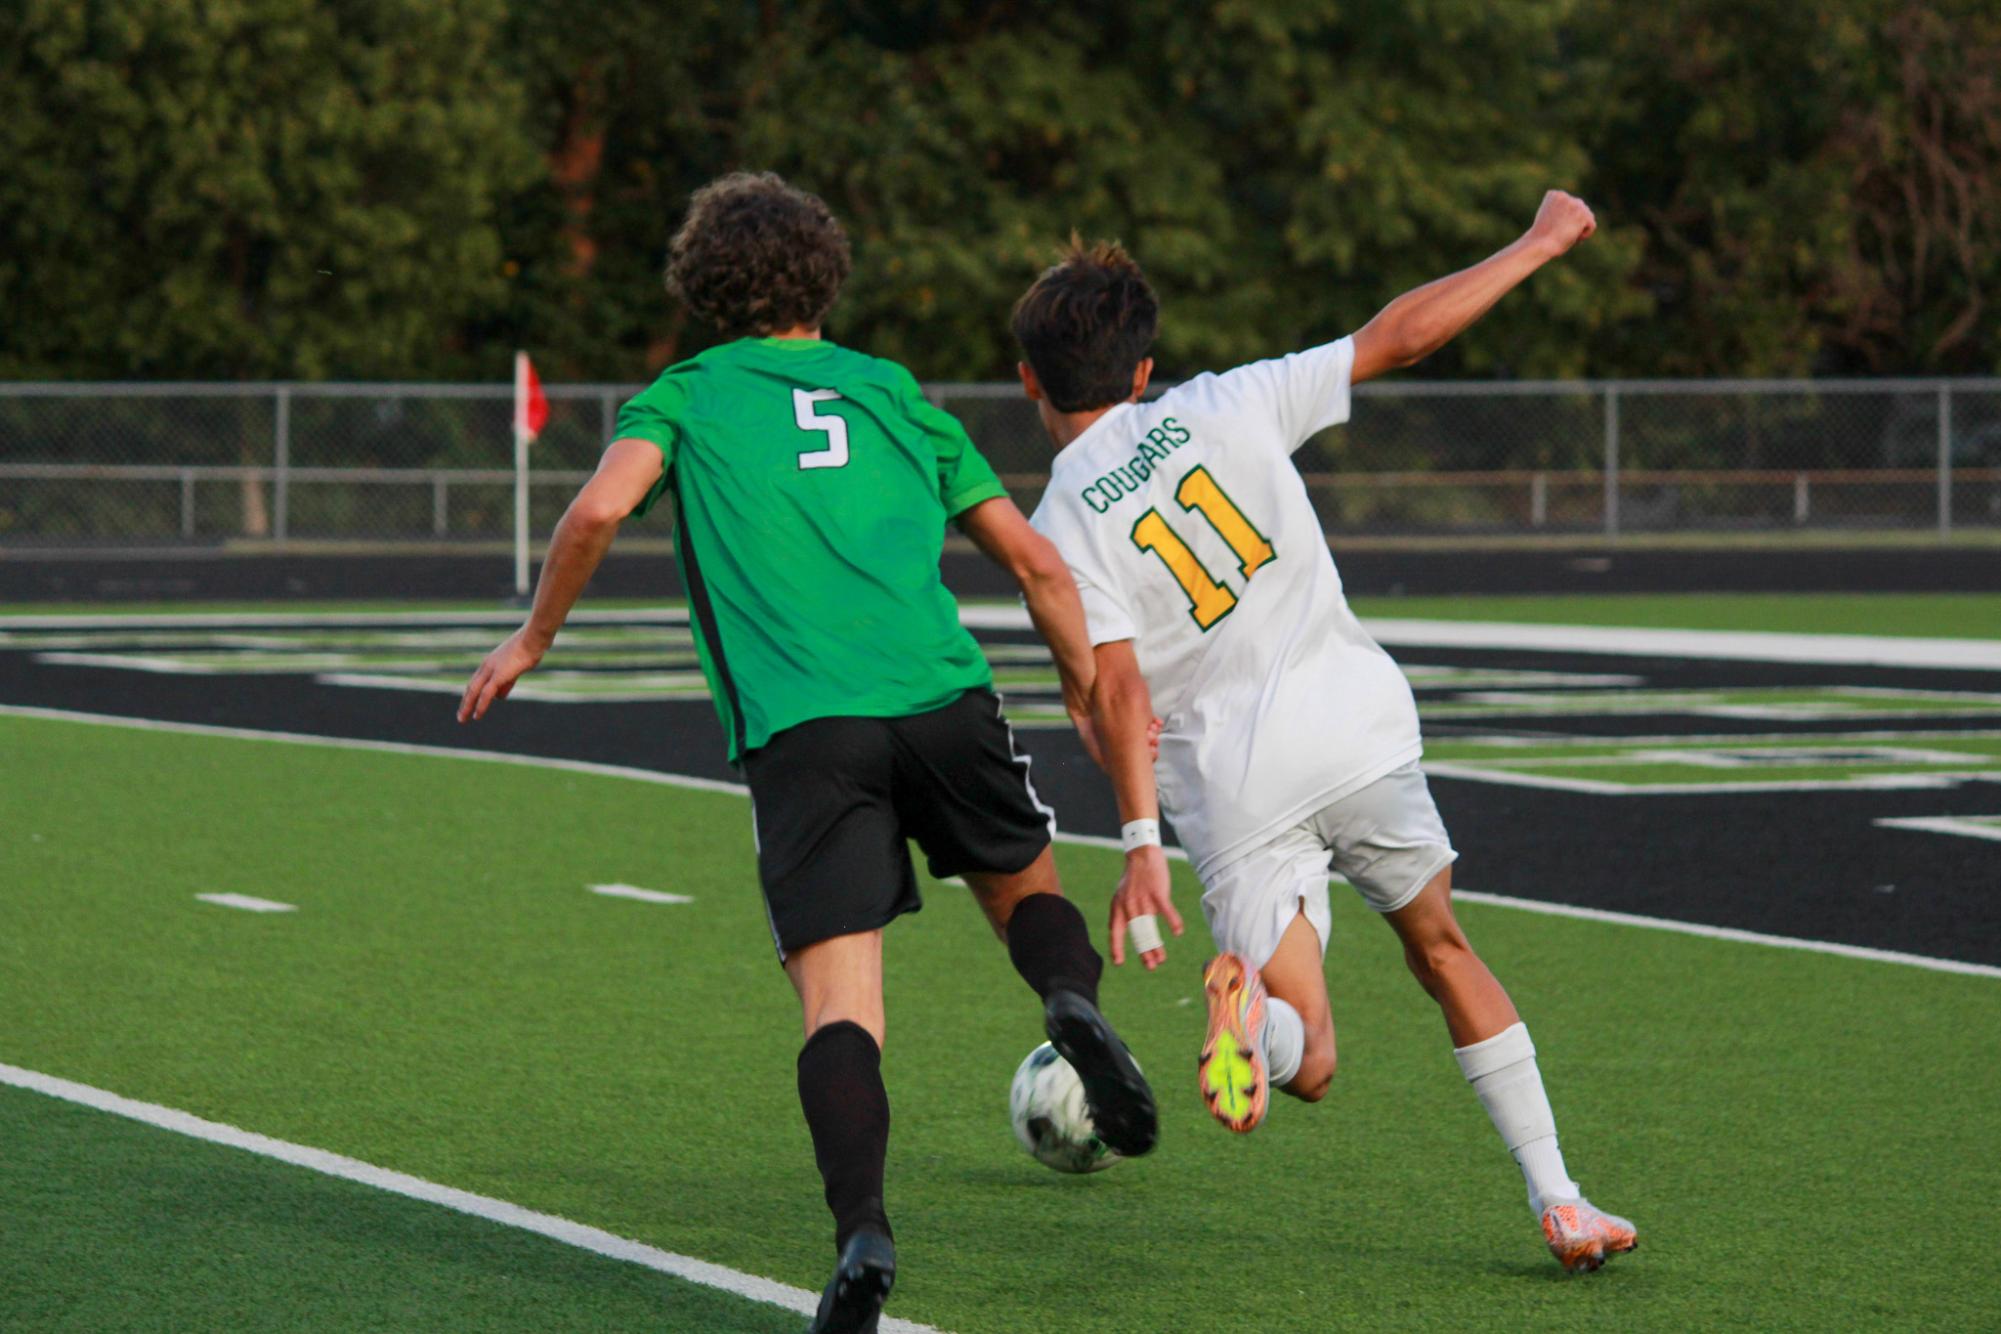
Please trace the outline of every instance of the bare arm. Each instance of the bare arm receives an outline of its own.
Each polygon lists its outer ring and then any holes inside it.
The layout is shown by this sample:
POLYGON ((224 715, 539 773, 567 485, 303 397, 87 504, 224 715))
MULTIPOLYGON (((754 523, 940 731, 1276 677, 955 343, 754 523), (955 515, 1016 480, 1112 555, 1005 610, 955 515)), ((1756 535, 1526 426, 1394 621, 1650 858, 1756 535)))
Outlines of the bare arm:
POLYGON ((1547 192, 1532 226, 1520 239, 1480 263, 1396 297, 1356 334, 1351 383, 1359 383, 1420 361, 1472 325, 1505 295, 1545 264, 1558 257, 1596 230, 1592 212, 1582 201, 1560 190, 1547 192))
MULTIPOLYGON (((1091 718, 1102 753, 1102 762, 1113 784, 1122 822, 1160 818, 1153 764, 1154 719, 1148 686, 1140 672, 1132 640, 1121 640, 1096 646, 1097 677, 1091 718)), ((1113 964, 1125 962, 1125 931, 1132 918, 1156 914, 1165 916, 1174 935, 1182 935, 1183 923, 1171 900, 1171 882, 1164 852, 1159 845, 1137 848, 1127 854, 1124 874, 1112 901, 1109 934, 1113 964)), ((1165 949, 1154 949, 1139 956, 1149 971, 1165 960, 1165 949)))
POLYGON ((996 497, 974 506, 957 516, 960 528, 984 554, 1008 571, 1019 583, 1035 628, 1051 649, 1062 683, 1066 707, 1073 717, 1088 716, 1096 668, 1082 605, 1071 573, 1053 544, 1036 531, 1008 497, 996 497))
POLYGON ((523 626, 489 654, 467 685, 457 714, 460 723, 481 718, 494 702, 506 697, 520 677, 539 663, 611 544, 620 524, 646 496, 663 471, 662 451, 650 442, 631 438, 615 441, 606 449, 596 473, 573 500, 551 538, 529 616, 523 626))

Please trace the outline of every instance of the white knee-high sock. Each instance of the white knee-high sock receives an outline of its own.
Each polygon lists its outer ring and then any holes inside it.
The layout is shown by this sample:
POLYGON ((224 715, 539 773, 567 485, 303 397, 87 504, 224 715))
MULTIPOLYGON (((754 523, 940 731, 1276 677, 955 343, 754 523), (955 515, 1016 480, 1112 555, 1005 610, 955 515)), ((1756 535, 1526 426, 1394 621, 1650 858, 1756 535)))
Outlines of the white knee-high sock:
POLYGON ((1525 1025, 1519 1022, 1492 1037, 1453 1051, 1462 1071, 1480 1099, 1496 1129, 1523 1172, 1532 1210, 1539 1216, 1550 1202, 1581 1197, 1580 1189, 1568 1175, 1558 1146, 1554 1118, 1535 1060, 1535 1051, 1525 1025))
POLYGON ((1264 1050, 1270 1085, 1283 1088, 1297 1075, 1303 1058, 1304 1036, 1302 1019, 1296 1009, 1287 1002, 1274 996, 1267 995, 1264 1031, 1264 1050))

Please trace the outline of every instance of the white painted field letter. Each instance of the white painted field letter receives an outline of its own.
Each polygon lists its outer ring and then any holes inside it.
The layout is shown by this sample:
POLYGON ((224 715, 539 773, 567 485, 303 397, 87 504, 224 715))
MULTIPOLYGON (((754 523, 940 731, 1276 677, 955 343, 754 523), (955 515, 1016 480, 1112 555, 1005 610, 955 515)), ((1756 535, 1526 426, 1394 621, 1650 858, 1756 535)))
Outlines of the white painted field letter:
POLYGON ((838 468, 846 466, 849 460, 848 425, 844 419, 836 415, 815 412, 815 404, 840 398, 838 391, 826 389, 809 390, 794 389, 793 394, 796 423, 801 430, 823 432, 827 437, 827 445, 819 450, 800 453, 797 466, 801 469, 838 468))

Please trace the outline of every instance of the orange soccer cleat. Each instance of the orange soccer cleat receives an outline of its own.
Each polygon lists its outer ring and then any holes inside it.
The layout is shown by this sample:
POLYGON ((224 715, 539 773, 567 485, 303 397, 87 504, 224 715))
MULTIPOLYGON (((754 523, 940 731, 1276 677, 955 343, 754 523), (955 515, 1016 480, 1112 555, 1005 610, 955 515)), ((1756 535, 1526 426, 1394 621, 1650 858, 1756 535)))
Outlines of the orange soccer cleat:
POLYGON ((1628 1220, 1604 1213, 1586 1200, 1581 1199, 1551 1204, 1543 1210, 1540 1224, 1551 1253, 1572 1273, 1596 1271, 1610 1256, 1636 1250, 1637 1234, 1634 1225, 1628 1220))
POLYGON ((1207 1034, 1199 1063, 1200 1090, 1212 1115, 1232 1132, 1246 1133, 1260 1124, 1268 1107, 1269 1081, 1264 1049, 1264 1027, 1266 1020, 1266 989, 1261 979, 1240 955, 1224 952, 1209 963, 1203 975, 1209 1014, 1207 1034))

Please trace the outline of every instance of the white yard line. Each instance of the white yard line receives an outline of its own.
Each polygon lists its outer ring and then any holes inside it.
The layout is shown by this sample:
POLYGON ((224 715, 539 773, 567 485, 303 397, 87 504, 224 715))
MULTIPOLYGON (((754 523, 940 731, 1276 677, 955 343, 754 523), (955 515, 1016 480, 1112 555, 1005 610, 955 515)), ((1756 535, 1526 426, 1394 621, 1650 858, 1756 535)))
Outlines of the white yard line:
MULTIPOLYGON (((239 628, 248 627, 273 627, 442 625, 507 627, 520 624, 524 614, 521 610, 499 609, 468 611, 319 612, 159 613, 0 616, 0 630, 57 629, 137 629, 195 627, 239 628)), ((682 625, 689 623, 688 612, 680 607, 638 610, 577 610, 566 619, 568 624, 649 624, 682 625)))
POLYGON ((592 894, 658 904, 675 905, 692 904, 695 900, 690 896, 647 889, 620 883, 590 885, 586 887, 592 894))
POLYGON ((1849 635, 1447 621, 1381 618, 1363 622, 1372 635, 1385 646, 1526 650, 1661 657, 1871 666, 2001 670, 2001 640, 1943 639, 1849 635))
MULTIPOLYGON (((526 766, 623 778, 657 785, 748 796, 748 788, 738 784, 615 765, 505 753, 150 720, 24 706, 0 705, 0 715, 256 741, 267 741, 526 766)), ((1456 898, 1546 914, 1614 923, 1951 972, 2001 977, 2001 968, 1820 941, 1775 936, 1510 897, 1455 889, 1456 898)), ((1122 846, 1117 839, 1058 832, 1058 842, 1117 850, 1122 846)), ((1181 848, 1169 848, 1170 858, 1187 860, 1181 848)))
POLYGON ((659 785, 745 796, 749 790, 741 784, 630 767, 558 758, 365 739, 346 738, 138 718, 26 706, 0 705, 0 716, 14 716, 127 728, 138 730, 260 741, 273 741, 322 747, 463 760, 558 770, 633 780, 659 785))
MULTIPOLYGON (((1521 650, 1661 657, 1874 666, 2001 670, 2001 639, 1964 639, 1567 625, 1390 618, 1367 618, 1363 626, 1384 646, 1521 650)), ((1007 605, 962 608, 961 619, 969 627, 987 629, 1031 629, 1025 610, 1007 605)))
POLYGON ((193 896, 198 900, 221 906, 259 913, 286 913, 298 911, 296 905, 250 896, 232 893, 203 893, 193 896))
MULTIPOLYGON (((230 1147, 526 1231, 606 1257, 636 1264, 690 1282, 809 1316, 816 1312, 819 1294, 624 1238, 603 1230, 497 1199, 468 1192, 320 1149, 275 1139, 168 1107, 130 1099, 108 1091, 1 1063, 0 1082, 197 1139, 230 1147)), ((880 1328, 905 1334, 936 1334, 932 1327, 885 1317, 880 1328)))
MULTIPOLYGON (((2001 781, 2001 770, 1865 775, 1845 779, 1799 780, 1750 780, 1739 782, 1680 782, 1625 784, 1606 780, 1566 777, 1482 766, 1476 761, 1426 762, 1422 766, 1427 776, 1493 784, 1605 796, 1646 796, 1816 792, 1821 791, 1904 791, 1949 789, 1971 781, 2001 781)), ((1518 760, 1507 763, 1524 764, 1538 761, 1518 760)))
MULTIPOLYGON (((1474 648, 1847 665, 2001 670, 2001 640, 1537 624, 1370 617, 1363 624, 1381 644, 1396 647, 1474 648)), ((78 628, 129 629, 210 626, 221 628, 334 625, 389 626, 412 624, 512 626, 520 620, 520 611, 499 609, 488 611, 165 613, 0 616, 0 630, 78 628)), ((974 629, 1025 630, 1032 628, 1025 609, 1016 602, 969 602, 960 606, 961 623, 974 629)), ((580 610, 568 619, 575 624, 687 624, 689 615, 683 607, 640 610, 580 610)))
POLYGON ((1829 942, 1805 940, 1725 927, 1679 922, 1668 919, 1454 889, 1455 900, 1604 923, 1658 930, 1719 940, 1836 955, 1849 958, 1919 967, 1929 970, 2001 979, 2001 967, 1829 942))
POLYGON ((1937 817, 1898 817, 1877 819, 1873 823, 1880 827, 1893 828, 2001 841, 2001 824, 1981 823, 1962 817, 1941 816, 1937 817))

